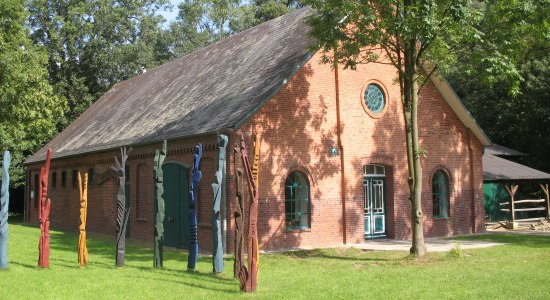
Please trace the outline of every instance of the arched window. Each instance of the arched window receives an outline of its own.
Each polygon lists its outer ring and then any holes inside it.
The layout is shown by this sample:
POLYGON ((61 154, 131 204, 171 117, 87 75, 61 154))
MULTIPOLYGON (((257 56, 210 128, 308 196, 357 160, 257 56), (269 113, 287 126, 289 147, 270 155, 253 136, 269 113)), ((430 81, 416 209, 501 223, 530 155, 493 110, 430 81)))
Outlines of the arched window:
POLYGON ((285 205, 286 225, 287 229, 304 228, 310 228, 309 219, 309 185, 305 175, 299 172, 295 171, 290 173, 285 182, 285 205))
POLYGON ((446 218, 449 216, 449 183, 448 176, 442 170, 438 170, 433 176, 432 181, 433 207, 433 217, 446 218))

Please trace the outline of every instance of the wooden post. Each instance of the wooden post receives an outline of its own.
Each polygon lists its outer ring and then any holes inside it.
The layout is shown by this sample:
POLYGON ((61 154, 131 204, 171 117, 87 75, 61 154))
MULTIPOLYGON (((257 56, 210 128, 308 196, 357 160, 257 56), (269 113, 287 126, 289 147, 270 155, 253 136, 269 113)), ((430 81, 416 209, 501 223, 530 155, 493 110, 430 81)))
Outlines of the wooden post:
POLYGON ((542 189, 546 196, 546 205, 547 215, 547 219, 550 220, 550 200, 549 185, 547 184, 540 184, 541 189, 542 189))
POLYGON ((510 185, 505 185, 505 187, 509 194, 511 198, 510 201, 510 206, 511 222, 515 222, 515 210, 514 205, 515 195, 516 191, 517 193, 518 185, 514 184, 508 184, 510 185))

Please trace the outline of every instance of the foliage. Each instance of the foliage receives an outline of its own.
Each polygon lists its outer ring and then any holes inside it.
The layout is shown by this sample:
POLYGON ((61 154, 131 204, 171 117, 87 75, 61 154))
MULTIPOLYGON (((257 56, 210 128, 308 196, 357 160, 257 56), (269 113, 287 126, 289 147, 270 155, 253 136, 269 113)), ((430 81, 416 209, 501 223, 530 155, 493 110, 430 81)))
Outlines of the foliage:
POLYGON ((167 0, 30 0, 28 6, 30 14, 29 23, 33 42, 46 48, 48 53, 48 68, 49 78, 57 94, 68 99, 69 110, 64 121, 60 126, 60 130, 73 120, 114 84, 139 74, 142 70, 156 66, 167 59, 168 47, 163 40, 160 25, 164 19, 156 14, 157 10, 167 4, 167 0))
POLYGON ((507 50, 513 58, 520 81, 510 81, 508 76, 493 76, 481 81, 479 72, 485 72, 484 65, 474 66, 465 58, 458 61, 447 77, 477 121, 495 143, 516 149, 528 154, 521 162, 537 169, 550 173, 550 162, 547 158, 547 154, 550 150, 550 56, 550 22, 547 17, 550 13, 550 1, 491 1, 493 9, 488 11, 480 28, 485 28, 485 36, 506 40, 507 50), (501 13, 506 4, 512 13, 501 13))
POLYGON ((66 105, 62 98, 56 96, 49 82, 46 68, 47 58, 46 54, 41 47, 32 44, 28 36, 28 32, 24 27, 26 16, 23 3, 18 0, 2 0, 0 5, 0 152, 11 149, 12 157, 12 169, 10 169, 11 181, 15 187, 24 184, 25 173, 22 163, 25 157, 31 154, 56 133, 56 123, 62 116, 66 105))
MULTIPOLYGON (((217 275, 211 273, 211 257, 204 256, 200 258, 195 272, 184 272, 187 251, 166 249, 163 269, 152 268, 153 250, 149 247, 130 241, 126 253, 126 264, 124 268, 115 268, 114 263, 115 245, 113 237, 88 233, 89 265, 85 268, 78 268, 76 245, 78 241, 78 234, 51 230, 51 268, 43 271, 36 266, 38 229, 10 221, 9 266, 8 270, 0 273, 0 299, 51 298, 71 299, 91 297, 102 299, 118 299, 123 298, 140 299, 161 298, 166 299, 186 297, 192 299, 236 299, 246 297, 261 299, 300 299, 306 296, 313 299, 354 299, 360 297, 379 299, 399 299, 412 297, 422 299, 518 299, 518 285, 522 288, 520 298, 533 299, 547 299, 549 293, 547 283, 550 272, 550 237, 505 234, 501 235, 494 234, 459 238, 465 240, 474 239, 500 242, 506 245, 482 249, 463 250, 466 255, 460 260, 449 258, 447 253, 432 253, 422 260, 410 260, 406 252, 392 251, 363 251, 351 248, 307 250, 291 252, 262 254, 262 274, 257 292, 245 296, 239 292, 239 282, 228 272, 217 275), (512 277, 515 284, 509 284, 512 277)), ((232 263, 231 256, 226 256, 225 263, 229 267, 232 263)))
POLYGON ((244 0, 184 0, 178 7, 180 11, 176 20, 170 24, 170 32, 173 56, 178 57, 193 51, 230 35, 237 33, 261 23, 285 14, 296 8, 301 7, 297 1, 266 0, 242 1, 244 0))

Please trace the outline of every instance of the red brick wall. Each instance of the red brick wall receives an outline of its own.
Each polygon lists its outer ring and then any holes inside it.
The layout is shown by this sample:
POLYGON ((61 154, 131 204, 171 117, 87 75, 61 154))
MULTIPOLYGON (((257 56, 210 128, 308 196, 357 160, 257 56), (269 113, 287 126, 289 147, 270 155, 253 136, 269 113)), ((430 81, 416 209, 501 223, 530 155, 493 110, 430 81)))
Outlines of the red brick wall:
MULTIPOLYGON (((233 172, 233 148, 243 132, 252 156, 250 137, 253 131, 259 134, 261 139, 260 174, 260 208, 258 228, 261 249, 267 250, 338 245, 344 243, 343 226, 340 155, 344 155, 346 242, 351 243, 364 242, 363 200, 363 165, 374 163, 386 166, 387 204, 387 232, 389 238, 406 239, 411 237, 409 192, 407 184, 407 169, 402 111, 398 87, 394 83, 396 74, 392 67, 378 64, 362 65, 355 71, 339 69, 339 87, 343 152, 333 157, 329 151, 338 141, 334 69, 319 63, 320 56, 316 55, 268 102, 256 112, 236 130, 228 132, 230 140, 227 150, 227 192, 228 210, 227 250, 234 250, 233 216, 235 188, 233 172), (295 169, 307 175, 310 186, 310 228, 302 230, 287 230, 285 225, 284 182, 289 173, 295 169), (385 89, 387 105, 383 113, 374 118, 365 111, 362 102, 363 87, 374 81, 385 89)), ((442 98, 433 84, 427 84, 421 95, 419 116, 421 145, 429 152, 422 162, 423 172, 423 211, 426 236, 443 236, 468 233, 483 230, 482 173, 482 145, 460 121, 442 98), (432 216, 431 176, 437 169, 443 169, 450 177, 450 216, 446 219, 437 219, 432 216)), ((52 227, 77 231, 79 218, 78 188, 72 188, 72 170, 85 171, 92 166, 98 175, 114 164, 113 155, 120 155, 118 150, 52 161, 51 172, 57 172, 57 188, 49 188, 49 194, 52 199, 52 227), (61 173, 64 169, 67 173, 67 187, 61 187, 61 173)), ((203 176, 200 184, 198 213, 199 229, 199 245, 202 252, 211 252, 212 244, 211 222, 212 184, 217 166, 218 147, 215 134, 167 142, 169 151, 166 161, 175 161, 191 167, 193 158, 192 149, 199 142, 206 146, 201 165, 203 176)), ((148 241, 152 240, 153 157, 155 149, 162 147, 160 143, 134 147, 127 164, 130 168, 131 237, 148 241)), ((88 231, 115 234, 116 183, 110 180, 100 185, 91 186, 89 192, 88 231)), ((30 198, 28 204, 31 222, 37 223, 37 212, 30 198)), ((29 165, 29 172, 32 180, 40 165, 29 165)), ((33 190, 34 179, 28 191, 33 190)))
MULTIPOLYGON (((77 231, 79 222, 79 195, 78 186, 72 187, 72 173, 74 169, 85 173, 89 168, 93 168, 96 175, 103 173, 113 165, 115 154, 120 160, 120 149, 88 155, 86 156, 52 160, 50 170, 50 185, 48 189, 48 194, 52 201, 50 218, 52 228, 77 231), (61 171, 67 171, 67 187, 61 187, 61 171), (57 181, 55 189, 51 186, 52 172, 57 172, 57 181)), ((214 134, 193 138, 168 142, 168 154, 164 163, 174 162, 186 165, 191 173, 194 146, 199 142, 203 144, 204 151, 201 163, 201 168, 203 176, 199 186, 199 202, 197 210, 198 226, 200 241, 199 248, 204 252, 211 252, 212 246, 212 188, 218 155, 217 136, 214 134)), ((145 146, 133 147, 126 164, 129 168, 130 178, 130 224, 131 238, 152 242, 153 234, 153 163, 155 150, 162 148, 161 142, 145 146)), ((96 183, 88 188, 88 208, 87 231, 94 232, 116 234, 116 204, 117 184, 115 180, 110 179, 101 184, 96 183)), ((34 208, 32 199, 27 199, 31 223, 38 223, 38 209, 34 208)), ((32 179, 39 171, 40 165, 30 165, 28 169, 32 179)), ((28 189, 33 191, 34 181, 28 189)))
MULTIPOLYGON (((318 64, 320 57, 316 55, 278 92, 274 98, 263 106, 236 131, 249 134, 255 130, 261 137, 260 194, 260 218, 259 223, 260 247, 267 250, 286 248, 327 246, 343 243, 343 219, 342 214, 340 157, 330 155, 330 147, 337 144, 337 118, 334 70, 327 65, 318 64), (304 230, 287 230, 285 226, 284 201, 284 181, 292 170, 300 170, 307 174, 310 184, 311 228, 304 230)), ((356 71, 339 69, 339 89, 343 151, 344 160, 346 223, 347 243, 364 242, 363 197, 363 165, 374 163, 386 166, 387 174, 387 231, 389 238, 406 239, 411 237, 409 189, 407 183, 407 169, 403 120, 398 86, 394 84, 396 73, 391 66, 372 64, 359 66, 356 71), (363 107, 362 96, 366 85, 373 82, 385 88, 387 104, 383 112, 374 118, 363 107)), ((421 144, 428 152, 427 157, 422 160, 423 174, 423 210, 426 236, 444 236, 469 233, 482 230, 483 214, 482 191, 481 144, 456 116, 433 84, 427 84, 421 95, 419 118, 421 144), (450 217, 445 219, 437 219, 432 216, 433 205, 431 179, 437 169, 444 169, 450 177, 450 217)), ((230 183, 230 195, 233 190, 230 183)))

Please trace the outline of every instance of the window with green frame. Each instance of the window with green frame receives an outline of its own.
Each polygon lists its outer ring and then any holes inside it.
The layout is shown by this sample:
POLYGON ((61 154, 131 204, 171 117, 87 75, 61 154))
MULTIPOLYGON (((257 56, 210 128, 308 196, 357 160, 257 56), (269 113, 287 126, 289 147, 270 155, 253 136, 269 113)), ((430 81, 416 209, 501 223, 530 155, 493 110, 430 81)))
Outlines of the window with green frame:
POLYGON ((301 229, 310 227, 309 216, 309 184, 305 175, 300 172, 294 171, 290 173, 285 182, 285 204, 286 226, 287 229, 301 229))
POLYGON ((433 216, 439 218, 445 218, 449 217, 449 182, 447 174, 443 170, 439 170, 433 175, 432 182, 433 206, 433 216))

